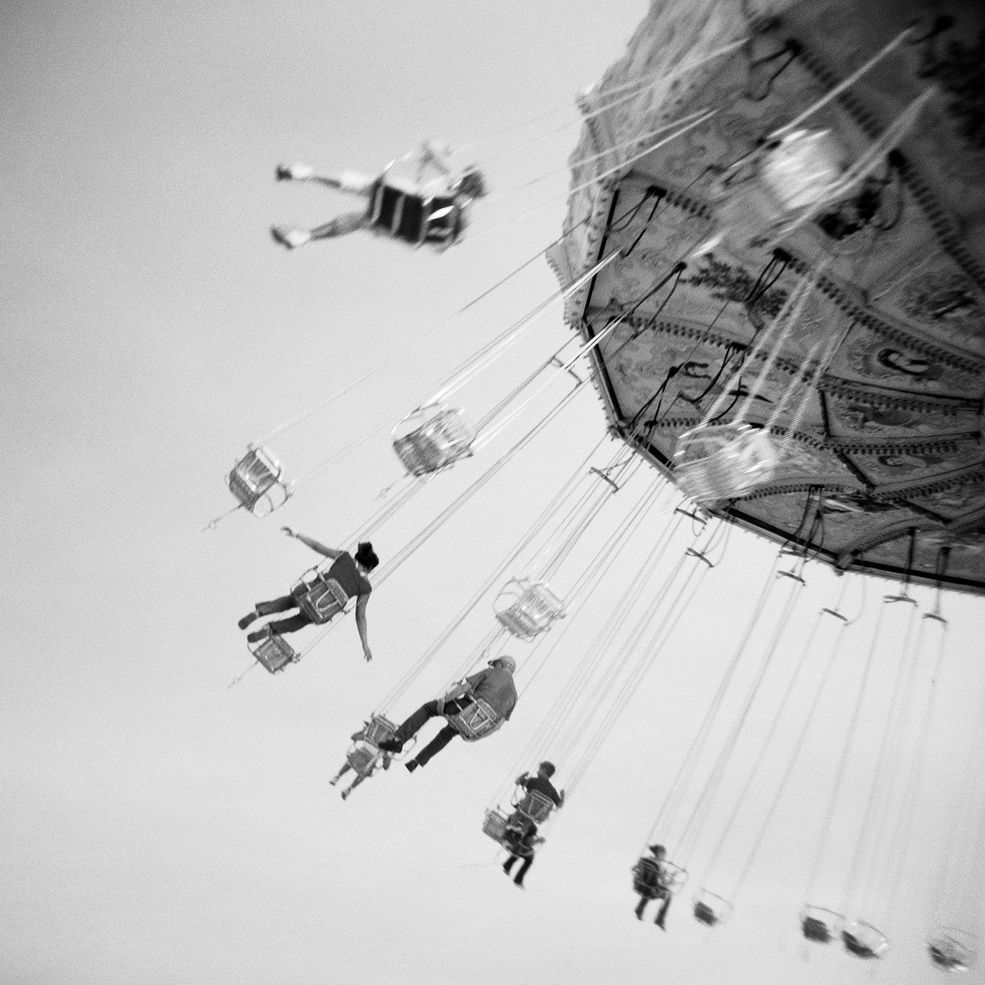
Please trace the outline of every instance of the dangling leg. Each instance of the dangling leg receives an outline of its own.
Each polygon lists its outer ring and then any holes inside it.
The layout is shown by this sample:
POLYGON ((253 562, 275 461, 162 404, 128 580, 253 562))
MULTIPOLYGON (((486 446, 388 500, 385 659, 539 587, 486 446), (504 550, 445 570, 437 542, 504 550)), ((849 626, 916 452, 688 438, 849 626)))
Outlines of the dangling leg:
POLYGON ((532 853, 525 857, 520 867, 514 880, 515 885, 523 887, 523 880, 525 875, 532 865, 534 860, 534 853, 532 853))
POLYGON ((425 748, 406 764, 406 768, 411 772, 419 766, 424 766, 457 735, 457 731, 450 725, 446 725, 425 748))
POLYGON ((277 180, 309 181, 321 184, 342 192, 367 197, 371 188, 377 179, 373 176, 351 170, 346 170, 337 175, 316 175, 312 166, 302 163, 295 163, 290 165, 279 164, 274 173, 277 180))
POLYGON ((330 785, 336 785, 342 776, 352 768, 347 761, 338 771, 335 776, 330 779, 330 785))
POLYGON ((437 699, 424 704, 419 708, 397 728, 392 738, 379 743, 379 749, 387 752, 398 753, 402 751, 403 744, 413 736, 430 718, 440 716, 437 699))
POLYGON ((646 906, 648 902, 648 898, 642 894, 635 909, 635 914, 638 920, 642 920, 646 906))
POLYGON ((271 235, 275 241, 289 249, 293 249, 315 240, 342 236, 366 227, 369 223, 365 212, 354 212, 339 216, 325 224, 310 230, 297 227, 275 226, 271 227, 271 235))
POLYGON ((665 921, 672 897, 670 893, 666 891, 664 891, 663 901, 655 920, 655 924, 665 931, 665 921))
POLYGON ((359 774, 353 781, 346 790, 342 791, 341 795, 343 800, 346 800, 355 788, 363 782, 366 778, 366 774, 359 774))
MULTIPOLYGON (((281 620, 272 620, 265 625, 262 630, 257 632, 263 635, 270 633, 275 633, 279 635, 294 632, 310 624, 311 620, 308 615, 303 612, 289 618, 281 620)), ((248 640, 258 634, 248 634, 248 640)))
POLYGON ((256 603, 252 612, 247 614, 238 621, 239 629, 246 629, 257 617, 290 610, 297 607, 297 601, 289 595, 270 601, 256 603))

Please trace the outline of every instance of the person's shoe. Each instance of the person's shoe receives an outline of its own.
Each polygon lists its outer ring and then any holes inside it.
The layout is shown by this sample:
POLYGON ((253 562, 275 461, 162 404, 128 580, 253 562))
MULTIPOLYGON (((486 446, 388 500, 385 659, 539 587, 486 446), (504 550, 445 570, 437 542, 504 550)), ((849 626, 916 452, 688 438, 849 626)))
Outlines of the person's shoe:
POLYGON ((247 641, 252 643, 259 642, 270 637, 273 634, 268 624, 255 631, 247 635, 247 641))
POLYGON ((417 769, 419 765, 420 765, 416 759, 412 759, 405 764, 405 767, 408 772, 412 772, 417 769))
POLYGON ((289 165, 279 164, 275 171, 275 177, 277 181, 286 180, 294 180, 303 181, 309 179, 313 174, 313 170, 312 166, 300 163, 289 165))
POLYGON ((249 613, 240 619, 237 624, 239 629, 244 630, 258 617, 258 613, 254 610, 253 612, 249 613))
POLYGON ((655 925, 659 927, 662 930, 667 931, 662 920, 658 918, 654 921, 655 925))
POLYGON ((339 776, 335 776, 329 779, 329 781, 330 785, 335 786, 338 782, 340 778, 339 776))
POLYGON ((398 753, 402 752, 403 744, 401 741, 394 739, 387 739, 382 741, 378 745, 379 749, 386 752, 398 753))
POLYGON ((513 880, 515 886, 519 887, 517 888, 525 889, 525 887, 522 882, 515 879, 513 880))
POLYGON ((293 227, 273 226, 271 229, 271 234, 274 240, 278 243, 289 249, 293 249, 303 245, 309 242, 311 238, 311 233, 307 230, 293 227))
POLYGON ((348 789, 341 791, 341 799, 346 800, 351 792, 352 791, 348 789))

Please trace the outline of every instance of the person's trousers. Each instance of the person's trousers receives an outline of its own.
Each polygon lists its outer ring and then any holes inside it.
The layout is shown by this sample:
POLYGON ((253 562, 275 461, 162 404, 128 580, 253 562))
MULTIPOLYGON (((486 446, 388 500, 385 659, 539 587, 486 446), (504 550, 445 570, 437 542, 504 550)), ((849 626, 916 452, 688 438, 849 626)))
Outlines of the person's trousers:
MULTIPOLYGON (((438 710, 438 700, 432 700, 424 704, 419 708, 399 726, 395 733, 394 738, 400 742, 405 742, 417 733, 422 726, 432 717, 443 717, 443 713, 438 710)), ((444 748, 458 732, 450 725, 446 725, 414 758, 420 766, 425 765, 430 759, 444 748)), ((450 711, 456 706, 451 702, 446 704, 446 709, 450 711)))
MULTIPOLYGON (((513 881, 518 885, 522 885, 524 876, 532 865, 534 860, 534 855, 532 851, 527 857, 522 857, 522 862, 513 881)), ((522 856, 512 855, 503 865, 504 872, 510 874, 513 864, 522 856)))
MULTIPOLYGON (((269 601, 256 603, 255 608, 258 615, 263 616, 279 613, 298 608, 297 600, 293 596, 289 595, 269 601)), ((296 631, 311 623, 311 619, 302 611, 296 615, 282 620, 271 620, 267 625, 271 631, 280 635, 296 631)))

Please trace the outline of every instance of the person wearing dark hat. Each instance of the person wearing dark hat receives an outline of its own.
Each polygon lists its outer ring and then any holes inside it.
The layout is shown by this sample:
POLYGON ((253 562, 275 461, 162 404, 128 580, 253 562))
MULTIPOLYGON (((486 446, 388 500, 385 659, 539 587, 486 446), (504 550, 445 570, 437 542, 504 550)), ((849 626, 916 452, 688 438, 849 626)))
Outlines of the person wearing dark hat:
MULTIPOLYGON (((518 699, 513 678, 516 668, 516 661, 511 656, 503 655, 490 661, 487 668, 466 678, 442 697, 425 703, 398 727, 392 739, 381 742, 379 748, 385 752, 400 753, 404 745, 430 718, 458 714, 475 698, 483 700, 502 721, 508 721, 518 699)), ((442 728, 430 743, 404 765, 410 772, 426 764, 459 733, 451 723, 442 728)))
MULTIPOLYGON (((285 534, 299 540, 311 549, 334 561, 324 576, 336 584, 347 599, 356 597, 355 618, 365 660, 372 661, 372 654, 368 642, 366 608, 372 588, 367 576, 380 562, 370 542, 360 542, 354 555, 343 550, 327 547, 315 540, 295 532, 288 527, 281 527, 285 534)), ((246 637, 249 642, 257 642, 274 633, 279 635, 299 630, 313 621, 308 614, 300 610, 297 599, 290 594, 270 601, 256 603, 253 610, 238 621, 239 628, 246 630, 258 617, 286 612, 293 609, 299 610, 296 614, 284 619, 272 620, 246 637)))
MULTIPOLYGON (((513 865, 521 858, 522 862, 513 880, 516 885, 522 887, 524 878, 533 863, 536 845, 543 842, 543 838, 538 835, 538 823, 524 810, 522 802, 507 821, 507 831, 504 843, 511 854, 502 867, 505 874, 510 875, 513 865)), ((545 761, 538 765, 537 774, 532 777, 526 772, 516 779, 516 784, 526 791, 539 793, 552 802, 555 809, 564 805, 564 791, 558 792, 549 779, 555 774, 555 767, 551 762, 545 761)))
POLYGON ((655 898, 663 901, 654 921, 656 925, 665 930, 665 920, 672 896, 673 888, 672 880, 665 864, 666 850, 662 844, 649 845, 650 856, 641 857, 633 868, 634 882, 634 890, 641 896, 635 911, 637 918, 642 921, 647 903, 655 898))

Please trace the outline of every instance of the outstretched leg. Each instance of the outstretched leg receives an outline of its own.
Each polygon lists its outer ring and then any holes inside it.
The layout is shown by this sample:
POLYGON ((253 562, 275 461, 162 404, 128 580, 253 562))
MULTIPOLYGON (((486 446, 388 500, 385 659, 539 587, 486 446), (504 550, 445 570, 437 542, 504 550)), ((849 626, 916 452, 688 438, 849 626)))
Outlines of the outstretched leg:
POLYGON ((635 914, 638 920, 642 920, 646 906, 648 902, 648 897, 641 895, 638 903, 635 909, 635 914))
POLYGON ((352 768, 347 761, 329 781, 332 786, 336 785, 343 775, 352 768))
POLYGON ((276 242, 288 249, 293 249, 315 240, 333 238, 351 233, 368 226, 369 222, 364 211, 344 214, 322 225, 310 230, 298 227, 271 226, 271 235, 276 242))
POLYGON ((419 766, 424 766, 454 738, 457 732, 451 725, 446 725, 435 737, 432 741, 419 752, 414 759, 407 764, 410 770, 412 764, 419 766))
POLYGON ((342 799, 346 800, 357 786, 361 784, 367 777, 365 774, 359 774, 353 781, 348 788, 343 791, 341 795, 342 799))
POLYGON ((315 173, 312 166, 302 163, 296 163, 288 165, 280 164, 275 171, 275 176, 278 181, 287 180, 318 183, 346 193, 367 197, 376 180, 374 176, 351 170, 346 170, 336 175, 320 175, 315 173))

